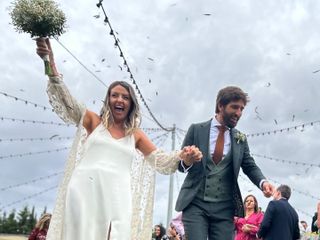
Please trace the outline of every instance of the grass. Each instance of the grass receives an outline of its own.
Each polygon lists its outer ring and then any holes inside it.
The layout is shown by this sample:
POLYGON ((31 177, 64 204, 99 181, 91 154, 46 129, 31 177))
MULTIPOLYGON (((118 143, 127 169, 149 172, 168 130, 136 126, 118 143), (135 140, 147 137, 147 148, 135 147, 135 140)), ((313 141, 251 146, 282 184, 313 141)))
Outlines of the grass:
POLYGON ((19 235, 0 235, 0 240, 27 240, 27 237, 19 235))

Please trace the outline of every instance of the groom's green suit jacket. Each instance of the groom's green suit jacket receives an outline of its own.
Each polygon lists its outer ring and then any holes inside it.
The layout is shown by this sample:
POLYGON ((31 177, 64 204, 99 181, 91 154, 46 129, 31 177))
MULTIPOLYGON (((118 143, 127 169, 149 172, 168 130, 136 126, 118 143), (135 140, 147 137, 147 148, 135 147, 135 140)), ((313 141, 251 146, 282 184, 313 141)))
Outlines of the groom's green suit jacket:
MULTIPOLYGON (((187 146, 194 145, 199 148, 203 155, 201 162, 196 162, 189 170, 182 186, 176 203, 176 211, 183 211, 192 201, 196 195, 200 187, 202 179, 206 177, 206 167, 207 161, 212 161, 209 148, 209 143, 211 120, 205 122, 191 125, 184 140, 182 147, 187 146)), ((229 180, 234 182, 233 196, 232 198, 234 202, 235 212, 235 216, 244 216, 244 210, 243 203, 237 179, 239 174, 240 168, 241 167, 243 171, 255 185, 259 187, 261 180, 266 179, 250 154, 247 139, 236 139, 237 133, 241 133, 235 129, 231 129, 230 132, 232 157, 234 178, 229 180)), ((183 168, 179 164, 179 171, 183 172, 183 168)))

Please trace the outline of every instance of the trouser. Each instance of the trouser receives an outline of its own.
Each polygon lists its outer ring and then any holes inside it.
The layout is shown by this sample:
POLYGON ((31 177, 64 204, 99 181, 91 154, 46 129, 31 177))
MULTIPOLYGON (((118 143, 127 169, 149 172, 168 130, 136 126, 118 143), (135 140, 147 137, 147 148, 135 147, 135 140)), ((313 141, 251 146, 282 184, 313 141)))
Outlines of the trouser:
POLYGON ((183 214, 182 218, 184 226, 185 232, 186 240, 232 240, 234 233, 234 224, 233 220, 234 214, 234 206, 232 200, 228 201, 220 202, 206 202, 200 199, 196 198, 187 208, 183 210, 183 214))

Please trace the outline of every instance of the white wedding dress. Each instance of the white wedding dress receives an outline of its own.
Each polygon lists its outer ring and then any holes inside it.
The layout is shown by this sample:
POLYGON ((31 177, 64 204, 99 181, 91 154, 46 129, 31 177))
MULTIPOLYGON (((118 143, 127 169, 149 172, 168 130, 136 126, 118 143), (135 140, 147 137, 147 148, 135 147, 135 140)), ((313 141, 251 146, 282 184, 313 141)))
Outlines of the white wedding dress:
POLYGON ((62 76, 49 78, 47 91, 51 105, 60 118, 67 123, 75 124, 78 128, 65 166, 64 175, 59 187, 55 206, 47 235, 47 240, 107 240, 111 223, 110 240, 144 240, 151 239, 155 175, 155 171, 164 174, 172 174, 177 170, 180 159, 178 150, 167 154, 158 148, 145 158, 135 150, 135 142, 133 134, 120 139, 114 139, 101 123, 88 137, 82 124, 86 111, 86 107, 76 101, 69 92, 62 80, 62 76))
POLYGON ((102 240, 108 239, 109 227, 111 227, 110 236, 112 240, 130 239, 131 233, 131 188, 130 181, 131 163, 135 156, 135 141, 133 135, 128 135, 122 138, 118 139, 113 138, 108 130, 100 123, 95 130, 91 133, 84 144, 84 151, 83 156, 80 162, 75 168, 70 180, 66 195, 66 210, 65 214, 64 239, 89 240, 87 239, 102 240))

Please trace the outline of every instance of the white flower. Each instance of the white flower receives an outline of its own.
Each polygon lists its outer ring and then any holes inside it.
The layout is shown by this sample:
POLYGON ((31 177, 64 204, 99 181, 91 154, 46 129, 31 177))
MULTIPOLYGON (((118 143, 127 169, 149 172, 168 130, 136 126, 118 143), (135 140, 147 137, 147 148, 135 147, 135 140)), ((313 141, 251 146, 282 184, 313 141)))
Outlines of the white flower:
POLYGON ((12 24, 18 32, 23 32, 30 33, 32 37, 46 37, 59 36, 66 31, 63 29, 65 28, 66 18, 64 13, 59 9, 58 4, 53 1, 55 0, 15 0, 11 6, 11 10, 10 14, 12 19, 12 24))
POLYGON ((237 132, 235 136, 236 141, 237 139, 237 144, 241 143, 239 142, 244 142, 246 139, 246 135, 240 132, 237 132))

